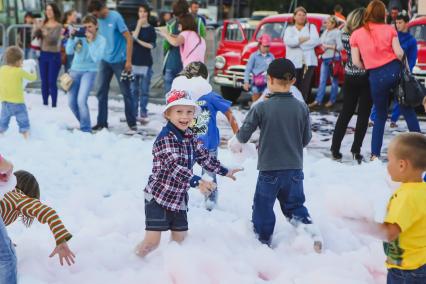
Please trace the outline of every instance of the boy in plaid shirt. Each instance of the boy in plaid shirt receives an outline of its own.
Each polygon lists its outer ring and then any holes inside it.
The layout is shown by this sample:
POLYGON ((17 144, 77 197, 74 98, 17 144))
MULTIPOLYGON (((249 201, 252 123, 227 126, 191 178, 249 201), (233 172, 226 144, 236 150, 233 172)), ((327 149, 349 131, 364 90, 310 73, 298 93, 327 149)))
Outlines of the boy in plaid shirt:
POLYGON ((205 170, 225 176, 235 180, 234 174, 242 169, 228 169, 222 166, 218 160, 209 154, 208 150, 203 147, 201 143, 189 128, 199 108, 195 102, 190 99, 189 94, 185 91, 173 90, 167 94, 167 103, 164 114, 169 123, 162 129, 153 146, 153 169, 145 190, 145 215, 146 230, 145 239, 136 247, 136 254, 143 257, 153 250, 160 244, 161 232, 171 230, 172 241, 181 242, 185 239, 188 229, 187 215, 188 191, 190 187, 197 187, 203 195, 209 195, 217 186, 212 182, 204 180, 200 177, 193 174, 192 169, 195 163, 200 164, 205 170))

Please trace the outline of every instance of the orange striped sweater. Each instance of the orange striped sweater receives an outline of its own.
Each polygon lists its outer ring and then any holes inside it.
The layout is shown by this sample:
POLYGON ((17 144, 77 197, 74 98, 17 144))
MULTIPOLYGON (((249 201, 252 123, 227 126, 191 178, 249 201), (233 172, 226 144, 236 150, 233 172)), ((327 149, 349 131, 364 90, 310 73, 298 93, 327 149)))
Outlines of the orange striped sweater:
POLYGON ((14 190, 7 192, 0 201, 0 205, 1 215, 6 226, 11 224, 21 215, 32 218, 36 218, 40 223, 44 224, 47 222, 54 236, 57 245, 65 241, 68 241, 72 236, 66 229, 55 210, 41 203, 38 199, 30 198, 21 191, 15 188, 14 190))

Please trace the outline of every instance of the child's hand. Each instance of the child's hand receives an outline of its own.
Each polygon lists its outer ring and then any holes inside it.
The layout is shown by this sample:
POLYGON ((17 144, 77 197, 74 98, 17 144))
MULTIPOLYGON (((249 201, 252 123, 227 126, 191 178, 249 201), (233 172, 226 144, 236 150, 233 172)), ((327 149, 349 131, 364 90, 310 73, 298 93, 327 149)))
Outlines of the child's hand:
POLYGON ((217 186, 214 182, 208 181, 201 179, 199 182, 198 188, 203 195, 208 196, 215 190, 217 186))
POLYGON ((63 242, 55 247, 55 248, 52 252, 49 257, 52 257, 57 254, 59 255, 59 260, 62 267, 63 263, 63 259, 65 259, 68 265, 70 266, 75 263, 74 259, 75 257, 74 253, 70 250, 67 244, 67 242, 63 242))
POLYGON ((0 157, 0 182, 8 182, 9 178, 13 171, 13 164, 8 161, 2 157, 0 157))
POLYGON ((230 178, 235 181, 236 179, 235 174, 239 172, 243 171, 243 168, 238 168, 236 169, 231 169, 229 170, 227 175, 225 176, 229 178, 230 178))
POLYGON ((241 153, 243 149, 243 144, 239 142, 235 135, 228 141, 228 145, 229 151, 230 149, 232 153, 241 153))

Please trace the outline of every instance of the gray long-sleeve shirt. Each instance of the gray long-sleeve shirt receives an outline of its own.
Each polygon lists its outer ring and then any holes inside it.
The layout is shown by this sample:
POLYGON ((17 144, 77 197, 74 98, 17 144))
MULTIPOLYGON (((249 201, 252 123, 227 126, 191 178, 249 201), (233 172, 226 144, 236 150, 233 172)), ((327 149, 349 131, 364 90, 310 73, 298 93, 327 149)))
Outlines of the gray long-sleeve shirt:
POLYGON ((308 107, 304 103, 299 101, 290 93, 273 93, 269 99, 254 106, 247 115, 242 126, 236 136, 240 143, 247 143, 253 133, 259 126, 260 130, 258 170, 263 171, 283 170, 292 169, 303 169, 303 149, 310 141, 312 136, 309 113, 308 107))

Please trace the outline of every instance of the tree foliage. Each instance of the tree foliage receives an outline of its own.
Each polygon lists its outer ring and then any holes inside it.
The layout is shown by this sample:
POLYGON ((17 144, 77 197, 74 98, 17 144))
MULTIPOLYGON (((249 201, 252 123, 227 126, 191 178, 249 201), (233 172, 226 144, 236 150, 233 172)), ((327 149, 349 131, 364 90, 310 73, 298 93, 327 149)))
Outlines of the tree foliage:
MULTIPOLYGON (((344 9, 343 13, 346 15, 355 8, 363 6, 367 6, 370 0, 297 0, 297 6, 302 6, 306 8, 309 12, 322 13, 326 13, 331 14, 335 5, 340 4, 344 9)), ((279 1, 275 0, 251 0, 250 2, 252 10, 268 10, 279 11, 280 13, 284 13, 288 11, 291 1, 292 0, 283 0, 279 1)), ((387 4, 388 1, 383 1, 387 4)))

